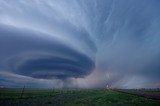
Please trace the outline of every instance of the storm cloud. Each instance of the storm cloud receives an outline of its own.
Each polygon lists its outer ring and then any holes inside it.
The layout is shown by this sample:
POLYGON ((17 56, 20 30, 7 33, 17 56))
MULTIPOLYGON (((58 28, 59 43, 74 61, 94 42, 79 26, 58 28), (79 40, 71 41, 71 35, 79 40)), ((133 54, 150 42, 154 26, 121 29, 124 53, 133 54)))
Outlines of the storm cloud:
POLYGON ((160 87, 160 35, 160 2, 157 0, 125 0, 121 1, 117 0, 72 0, 68 1, 64 0, 33 0, 29 1, 15 0, 16 1, 8 0, 1 0, 0 3, 0 86, 15 87, 25 83, 29 86, 38 87, 76 87, 85 88, 104 87, 107 85, 118 88, 140 88, 144 87, 149 88, 153 88, 160 87))
POLYGON ((2 60, 1 63, 5 69, 5 70, 9 70, 14 73, 22 75, 29 76, 35 78, 52 78, 56 77, 62 79, 60 78, 73 77, 82 77, 90 73, 91 69, 92 71, 94 67, 94 61, 87 56, 81 53, 62 43, 56 39, 52 38, 53 39, 47 39, 40 36, 48 36, 42 33, 36 33, 32 31, 25 31, 27 30, 19 31, 23 29, 19 29, 7 27, 4 27, 0 29, 1 34, 2 34, 0 38, 1 46, 1 51, 2 49, 1 56, 2 60))

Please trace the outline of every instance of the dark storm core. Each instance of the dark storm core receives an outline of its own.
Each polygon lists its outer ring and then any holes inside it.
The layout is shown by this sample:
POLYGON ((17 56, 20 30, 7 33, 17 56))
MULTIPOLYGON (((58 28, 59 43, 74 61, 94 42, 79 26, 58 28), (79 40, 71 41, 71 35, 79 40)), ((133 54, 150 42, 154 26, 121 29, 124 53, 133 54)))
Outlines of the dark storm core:
POLYGON ((1 37, 0 35, 1 49, 4 53, 5 52, 4 56, 5 55, 7 59, 7 60, 5 64, 8 64, 6 68, 12 71, 13 73, 28 76, 35 78, 42 78, 46 79, 55 78, 62 79, 70 77, 75 77, 75 78, 79 77, 83 77, 87 75, 94 69, 95 65, 94 66, 95 62, 85 55, 73 49, 62 43, 56 39, 53 39, 50 41, 46 39, 39 37, 34 37, 39 35, 40 34, 44 36, 43 34, 39 33, 35 33, 31 31, 28 31, 22 30, 26 32, 24 33, 19 31, 22 29, 19 29, 13 28, 8 31, 9 27, 5 28, 0 28, 0 31, 2 35, 1 37), (14 56, 9 57, 10 53, 14 56), (41 53, 41 51, 45 51, 45 53, 41 53), (23 59, 27 57, 27 60, 23 59), (25 53, 28 52, 29 50, 29 53, 25 53))

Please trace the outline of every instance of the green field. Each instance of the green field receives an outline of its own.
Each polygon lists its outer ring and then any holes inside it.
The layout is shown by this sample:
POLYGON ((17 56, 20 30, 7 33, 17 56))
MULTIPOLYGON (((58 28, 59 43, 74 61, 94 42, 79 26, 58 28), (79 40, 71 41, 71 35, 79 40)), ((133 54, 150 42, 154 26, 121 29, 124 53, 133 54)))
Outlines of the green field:
POLYGON ((24 92, 23 96, 21 98, 21 89, 1 89, 0 92, 0 105, 3 106, 29 106, 41 106, 45 105, 56 106, 160 106, 160 100, 147 99, 147 98, 142 97, 125 93, 115 91, 111 90, 99 89, 95 90, 87 89, 89 90, 83 89, 77 89, 71 90, 63 89, 59 90, 53 89, 55 90, 47 89, 25 89, 24 92))

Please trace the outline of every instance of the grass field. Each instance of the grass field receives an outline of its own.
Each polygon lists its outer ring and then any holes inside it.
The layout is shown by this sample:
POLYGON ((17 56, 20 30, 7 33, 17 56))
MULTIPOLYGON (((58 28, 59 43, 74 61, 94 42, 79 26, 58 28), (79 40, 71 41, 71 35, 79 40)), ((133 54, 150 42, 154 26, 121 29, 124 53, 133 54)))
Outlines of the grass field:
POLYGON ((33 106, 41 106, 45 105, 56 106, 160 106, 160 100, 149 99, 144 97, 134 95, 126 93, 120 92, 114 90, 96 89, 94 90, 88 89, 77 89, 71 90, 63 89, 59 90, 43 89, 25 89, 22 98, 21 95, 22 89, 0 89, 0 105, 3 106, 33 106))

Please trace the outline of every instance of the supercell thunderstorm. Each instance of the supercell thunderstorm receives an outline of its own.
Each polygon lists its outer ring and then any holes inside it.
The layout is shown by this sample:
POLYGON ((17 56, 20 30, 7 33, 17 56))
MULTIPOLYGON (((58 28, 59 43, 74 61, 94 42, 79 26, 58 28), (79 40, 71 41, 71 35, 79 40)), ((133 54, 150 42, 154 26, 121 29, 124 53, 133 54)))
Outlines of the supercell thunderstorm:
POLYGON ((83 88, 104 87, 108 84, 113 87, 130 88, 153 87, 160 87, 160 80, 159 76, 160 72, 160 30, 159 32, 160 24, 160 2, 157 0, 125 0, 121 1, 117 0, 41 0, 32 0, 28 1, 20 0, 1 0, 0 3, 0 85, 11 87, 17 87, 22 84, 34 87, 79 87, 83 88))

